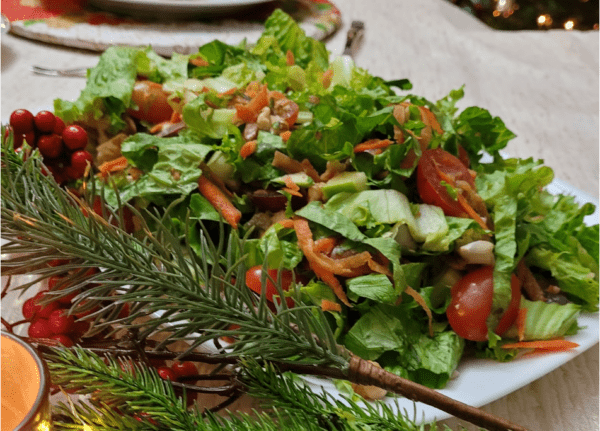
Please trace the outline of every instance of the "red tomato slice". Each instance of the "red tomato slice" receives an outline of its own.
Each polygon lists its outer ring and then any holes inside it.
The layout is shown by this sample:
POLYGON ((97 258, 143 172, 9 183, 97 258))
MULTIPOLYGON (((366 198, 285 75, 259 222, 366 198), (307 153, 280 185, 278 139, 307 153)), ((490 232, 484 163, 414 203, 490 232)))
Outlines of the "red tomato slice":
MULTIPOLYGON (((262 293, 262 285, 261 280, 263 268, 263 265, 257 265, 246 271, 246 286, 259 295, 262 293)), ((292 271, 286 270, 281 270, 281 286, 284 291, 288 290, 293 280, 293 275, 292 271)), ((275 286, 268 277, 266 283, 266 299, 272 303, 274 303, 274 297, 280 296, 275 286)), ((278 270, 273 269, 268 271, 269 277, 276 281, 278 280, 278 270)), ((292 298, 286 297, 286 302, 289 308, 294 307, 294 302, 292 298)))
POLYGON ((466 166, 457 158, 451 154, 440 148, 423 151, 417 167, 417 187, 420 197, 425 203, 441 207, 445 214, 449 216, 460 217, 469 217, 458 201, 452 198, 443 182, 450 186, 454 187, 456 181, 461 180, 466 182, 475 190, 474 180, 466 166))
MULTIPOLYGON (((451 301, 446 312, 450 325, 455 332, 464 339, 475 341, 486 341, 488 337, 487 319, 492 310, 493 288, 493 267, 487 266, 470 272, 458 281, 451 289, 451 301)), ((514 322, 518 314, 521 292, 520 284, 517 278, 513 273, 511 280, 511 300, 509 306, 502 316, 495 332, 501 336, 514 322)))
POLYGON ((151 81, 136 81, 132 94, 132 101, 138 108, 135 110, 127 110, 132 117, 154 124, 169 121, 173 113, 173 109, 168 102, 168 94, 163 89, 162 85, 151 81))

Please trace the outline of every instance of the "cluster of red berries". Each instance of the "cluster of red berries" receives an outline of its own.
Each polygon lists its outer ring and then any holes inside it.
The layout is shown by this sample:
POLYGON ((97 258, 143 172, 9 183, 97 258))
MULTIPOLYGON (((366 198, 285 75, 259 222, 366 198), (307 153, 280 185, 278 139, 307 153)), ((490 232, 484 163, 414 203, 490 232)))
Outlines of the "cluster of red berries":
POLYGON ((67 181, 81 178, 84 174, 88 164, 92 163, 92 155, 85 149, 88 142, 87 132, 81 127, 77 125, 66 126, 62 119, 47 110, 40 111, 34 116, 30 111, 23 109, 17 109, 10 114, 10 127, 14 134, 14 147, 18 152, 24 140, 30 146, 38 149, 43 157, 44 163, 48 168, 57 182, 61 184, 67 181))
MULTIPOLYGON (((74 315, 68 313, 72 305, 72 301, 78 292, 74 292, 65 296, 57 297, 51 293, 68 287, 66 274, 50 276, 46 287, 41 290, 33 297, 25 301, 22 308, 22 313, 25 320, 29 321, 28 336, 32 338, 46 338, 55 340, 67 347, 73 346, 90 328, 90 323, 82 318, 90 312, 74 315)), ((63 261, 52 261, 49 266, 63 265, 63 261)), ((96 270, 90 270, 90 275, 96 270)))

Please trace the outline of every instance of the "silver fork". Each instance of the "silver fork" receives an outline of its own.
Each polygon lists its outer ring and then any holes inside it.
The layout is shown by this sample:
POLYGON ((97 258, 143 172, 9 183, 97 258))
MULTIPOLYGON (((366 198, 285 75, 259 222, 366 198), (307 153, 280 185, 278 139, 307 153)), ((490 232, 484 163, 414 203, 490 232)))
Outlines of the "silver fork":
POLYGON ((88 68, 82 68, 60 69, 46 68, 38 66, 31 66, 30 70, 36 74, 47 76, 66 77, 86 77, 88 68))

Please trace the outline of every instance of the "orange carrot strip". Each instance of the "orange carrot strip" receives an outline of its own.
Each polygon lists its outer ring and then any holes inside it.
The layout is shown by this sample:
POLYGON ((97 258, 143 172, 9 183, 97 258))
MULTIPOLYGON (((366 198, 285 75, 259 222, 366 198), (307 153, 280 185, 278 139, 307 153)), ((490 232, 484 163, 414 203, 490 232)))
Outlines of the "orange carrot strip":
POLYGON ((311 263, 311 267, 317 276, 326 284, 330 287, 338 299, 344 303, 347 307, 352 307, 341 284, 334 274, 328 271, 324 268, 313 262, 309 262, 311 263))
POLYGON ((431 110, 423 106, 417 106, 421 114, 422 119, 425 124, 429 126, 439 134, 443 134, 443 131, 437 119, 431 110))
POLYGON ((369 259, 367 263, 369 268, 374 272, 375 272, 386 275, 387 276, 391 278, 392 274, 388 267, 379 263, 372 259, 369 259))
POLYGON ((161 122, 154 125, 149 129, 150 134, 155 134, 160 132, 169 122, 167 121, 163 122, 161 122))
POLYGON ((298 191, 293 189, 287 188, 289 187, 285 187, 280 190, 282 190, 294 196, 300 197, 304 196, 298 191))
POLYGON ((242 145, 240 149, 240 154, 243 159, 245 159, 250 156, 256 151, 257 147, 257 142, 255 141, 249 141, 242 145))
POLYGON ((291 136, 292 132, 288 130, 283 132, 279 135, 284 142, 287 142, 291 136))
POLYGON ((318 239, 314 243, 314 251, 318 253, 322 253, 328 256, 332 252, 337 243, 337 239, 333 237, 326 237, 318 239))
POLYGON ((527 310, 526 308, 522 308, 520 309, 519 309, 517 317, 515 322, 518 332, 518 337, 519 341, 523 341, 525 332, 525 326, 526 322, 527 310))
POLYGON ((190 58, 190 63, 195 66, 199 67, 208 66, 209 64, 204 58, 200 57, 196 57, 191 59, 190 58))
POLYGON ((409 286, 405 287, 405 292, 410 296, 423 308, 426 313, 428 317, 429 323, 429 333, 431 337, 433 337, 432 314, 431 310, 430 310, 422 296, 419 293, 409 286))
POLYGON ((488 230, 489 229, 485 222, 483 220, 475 210, 471 207, 463 196, 459 193, 457 195, 458 201, 461 206, 470 217, 471 218, 477 222, 484 230, 488 230))
POLYGON ((292 179, 289 175, 286 175, 284 178, 284 182, 287 187, 297 192, 298 190, 299 192, 300 188, 292 179))
POLYGON ((106 176, 108 173, 118 171, 125 169, 128 165, 128 161, 123 155, 113 160, 106 162, 99 166, 98 170, 99 169, 101 176, 106 176))
POLYGON ((329 70, 325 71, 322 77, 321 81, 324 88, 328 88, 331 84, 332 79, 333 75, 333 69, 327 69, 329 70))
POLYGON ((297 173, 302 172, 306 173, 313 181, 317 182, 321 181, 319 174, 309 161, 306 159, 301 162, 291 158, 283 153, 275 151, 273 160, 272 165, 277 168, 289 174, 297 173))
POLYGON ((509 349, 532 348, 537 350, 546 351, 567 351, 580 346, 579 344, 569 341, 562 339, 555 339, 553 340, 522 341, 516 343, 506 344, 502 345, 502 348, 509 349))
POLYGON ((329 286, 337 297, 345 304, 350 307, 351 306, 341 284, 334 274, 325 267, 319 260, 317 255, 314 251, 314 242, 311 230, 307 220, 302 218, 294 218, 294 226, 298 240, 298 245, 309 262, 310 266, 318 277, 329 286))
POLYGON ((242 215, 240 211, 235 207, 219 187, 218 187, 202 174, 198 180, 198 187, 200 192, 235 230, 237 227, 242 215))
POLYGON ((382 149, 386 148, 392 144, 392 141, 388 139, 380 140, 382 139, 371 139, 359 144, 354 147, 354 153, 358 153, 363 152, 369 150, 382 149))
POLYGON ((255 97, 251 101, 246 104, 236 104, 235 107, 237 116, 244 122, 249 123, 255 122, 260 112, 264 107, 268 105, 268 91, 266 83, 258 91, 255 97))
POLYGON ((286 64, 289 66, 291 66, 295 64, 295 60, 293 52, 290 50, 289 49, 286 53, 286 64))
POLYGON ((174 124, 182 121, 182 116, 179 112, 175 111, 174 110, 171 116, 170 121, 170 122, 174 124))
POLYGON ((276 222, 279 224, 284 228, 287 228, 294 229, 294 221, 291 219, 283 219, 276 222))
POLYGON ((324 311, 334 311, 341 312, 341 306, 339 303, 331 301, 326 299, 322 299, 321 304, 321 309, 324 311))

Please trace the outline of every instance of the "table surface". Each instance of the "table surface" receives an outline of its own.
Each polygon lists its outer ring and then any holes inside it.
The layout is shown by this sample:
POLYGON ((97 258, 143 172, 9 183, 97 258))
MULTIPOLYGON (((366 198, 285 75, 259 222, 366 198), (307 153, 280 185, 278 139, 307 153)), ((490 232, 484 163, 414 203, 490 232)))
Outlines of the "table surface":
MULTIPOLYGON (((495 116, 499 116, 517 136, 505 150, 512 156, 541 158, 554 169, 556 176, 594 198, 598 196, 599 147, 598 142, 598 59, 599 47, 598 32, 537 31, 505 32, 491 30, 466 13, 443 0, 422 0, 410 2, 406 0, 337 0, 343 21, 343 27, 325 43, 332 54, 341 54, 346 32, 353 20, 365 22, 366 32, 355 58, 357 64, 386 79, 409 78, 413 84, 413 92, 435 101, 450 91, 465 85, 465 97, 459 104, 460 108, 475 105, 486 108, 495 116)), ((532 430, 598 430, 599 382, 598 344, 558 369, 519 390, 483 407, 486 411, 509 419, 532 430)), ((97 62, 98 53, 34 42, 7 34, 1 40, 1 115, 5 120, 13 109, 26 108, 33 111, 51 107, 54 98, 75 99, 85 84, 83 79, 36 76, 28 70, 31 65, 54 67, 92 66, 97 62)), ((440 423, 456 429, 460 421, 449 419, 440 423)), ((242 399, 237 405, 247 409, 251 402, 242 399)), ((470 430, 478 429, 462 422, 470 430)))

